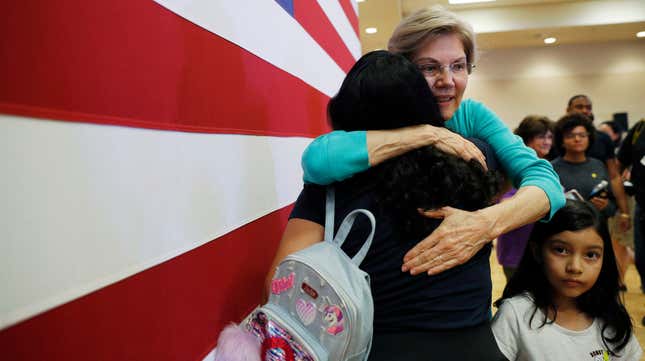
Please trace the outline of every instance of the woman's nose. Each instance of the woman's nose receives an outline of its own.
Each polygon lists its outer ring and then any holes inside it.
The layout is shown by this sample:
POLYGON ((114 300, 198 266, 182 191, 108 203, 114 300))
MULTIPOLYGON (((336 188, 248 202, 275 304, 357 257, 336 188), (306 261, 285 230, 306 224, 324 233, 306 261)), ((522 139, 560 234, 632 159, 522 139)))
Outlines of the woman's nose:
POLYGON ((449 74, 442 74, 442 75, 438 77, 430 87, 430 89, 438 89, 453 88, 455 87, 455 83, 453 80, 452 76, 449 74))
POLYGON ((436 87, 450 87, 454 86, 454 80, 453 75, 451 71, 447 69, 442 69, 442 70, 439 75, 435 77, 433 86, 436 87))

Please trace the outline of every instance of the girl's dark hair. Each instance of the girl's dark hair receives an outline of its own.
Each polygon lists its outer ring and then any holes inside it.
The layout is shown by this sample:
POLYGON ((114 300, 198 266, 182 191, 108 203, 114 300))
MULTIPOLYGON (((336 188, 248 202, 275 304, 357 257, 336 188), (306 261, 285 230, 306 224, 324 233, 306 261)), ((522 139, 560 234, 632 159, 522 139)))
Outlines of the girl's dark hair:
POLYGON ((604 250, 601 270, 597 280, 590 290, 579 296, 576 300, 578 308, 591 317, 600 318, 603 322, 601 334, 605 347, 614 355, 624 348, 628 343, 632 333, 632 325, 631 320, 620 298, 618 270, 610 239, 601 236, 601 223, 598 213, 590 203, 582 201, 567 200, 565 206, 557 212, 549 222, 537 222, 534 227, 522 259, 516 271, 506 286, 500 299, 495 302, 495 306, 499 307, 504 300, 527 292, 533 297, 535 308, 530 318, 529 324, 531 324, 538 308, 545 314, 540 327, 548 323, 554 322, 557 316, 557 309, 552 300, 552 288, 547 279, 541 259, 541 249, 548 238, 565 231, 579 231, 592 227, 603 241, 604 250), (554 312, 553 320, 549 321, 547 317, 549 309, 554 312))
POLYGON ((584 115, 579 113, 573 113, 564 116, 557 121, 555 126, 554 139, 555 145, 560 155, 564 157, 565 151, 563 147, 564 134, 569 132, 576 127, 583 126, 586 130, 588 134, 588 146, 589 148, 595 139, 595 130, 590 119, 584 115))
MULTIPOLYGON (((500 180, 496 173, 486 172, 478 162, 474 160, 468 162, 455 156, 444 153, 431 146, 427 146, 412 151, 384 162, 354 177, 355 181, 375 187, 378 203, 389 214, 393 215, 397 229, 408 239, 425 237, 435 229, 440 221, 424 217, 418 213, 417 208, 429 209, 445 206, 453 206, 467 210, 479 209, 488 205, 499 189, 500 180)), ((376 51, 364 55, 348 73, 337 95, 330 100, 328 112, 332 126, 338 131, 391 129, 420 124, 444 125, 439 107, 424 77, 414 64, 402 56, 383 51, 376 51)))
POLYGON ((438 105, 424 77, 414 64, 402 56, 383 51, 375 51, 366 54, 358 60, 348 73, 342 84, 338 93, 328 102, 328 116, 333 129, 347 131, 364 130, 392 129, 421 124, 442 125, 443 121, 438 105))
POLYGON ((537 136, 544 135, 549 131, 553 132, 553 122, 549 118, 545 116, 535 115, 528 115, 522 120, 518 126, 514 131, 514 133, 522 138, 525 144, 528 144, 531 140, 537 136))

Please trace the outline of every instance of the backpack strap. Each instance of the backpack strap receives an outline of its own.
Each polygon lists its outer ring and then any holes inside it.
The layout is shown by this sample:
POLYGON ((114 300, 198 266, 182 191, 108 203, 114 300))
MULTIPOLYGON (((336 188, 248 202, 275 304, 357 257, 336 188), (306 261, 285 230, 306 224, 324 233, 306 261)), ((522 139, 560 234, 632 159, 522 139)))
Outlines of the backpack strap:
POLYGON ((326 189, 326 214, 324 232, 324 242, 333 242, 333 237, 335 214, 335 192, 333 186, 327 186, 326 189))
POLYGON ((354 210, 347 215, 341 224, 335 237, 333 237, 334 223, 335 200, 333 187, 329 186, 327 188, 325 231, 325 241, 335 243, 339 248, 344 243, 352 227, 356 217, 360 214, 366 215, 371 224, 371 232, 362 246, 352 259, 352 263, 358 266, 362 263, 371 245, 375 231, 375 219, 372 213, 365 209, 358 209, 354 210))

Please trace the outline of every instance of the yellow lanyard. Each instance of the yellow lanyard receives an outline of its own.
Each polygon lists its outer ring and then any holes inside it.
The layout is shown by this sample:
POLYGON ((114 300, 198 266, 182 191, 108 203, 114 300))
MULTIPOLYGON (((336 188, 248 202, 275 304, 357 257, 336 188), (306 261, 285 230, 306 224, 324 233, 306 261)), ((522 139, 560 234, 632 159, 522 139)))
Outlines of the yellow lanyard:
POLYGON ((634 145, 639 137, 645 123, 645 121, 641 120, 637 127, 634 131, 631 144, 634 145))

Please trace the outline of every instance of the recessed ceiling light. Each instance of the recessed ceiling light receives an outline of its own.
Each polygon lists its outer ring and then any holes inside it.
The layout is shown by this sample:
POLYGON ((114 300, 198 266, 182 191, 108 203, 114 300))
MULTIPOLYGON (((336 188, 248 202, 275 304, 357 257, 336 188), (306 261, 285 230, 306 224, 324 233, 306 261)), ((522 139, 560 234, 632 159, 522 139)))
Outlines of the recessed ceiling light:
POLYGON ((357 0, 357 2, 363 2, 366 0, 357 0))
POLYGON ((547 44, 552 44, 556 42, 558 40, 554 37, 548 37, 544 39, 544 43, 547 44))
POLYGON ((636 34, 636 36, 640 38, 641 38, 645 37, 645 31, 641 31, 636 34))
POLYGON ((377 28, 373 27, 369 27, 365 29, 365 32, 368 34, 373 34, 377 32, 377 28))
POLYGON ((449 4, 464 4, 475 3, 490 2, 497 1, 495 0, 449 0, 449 4))

